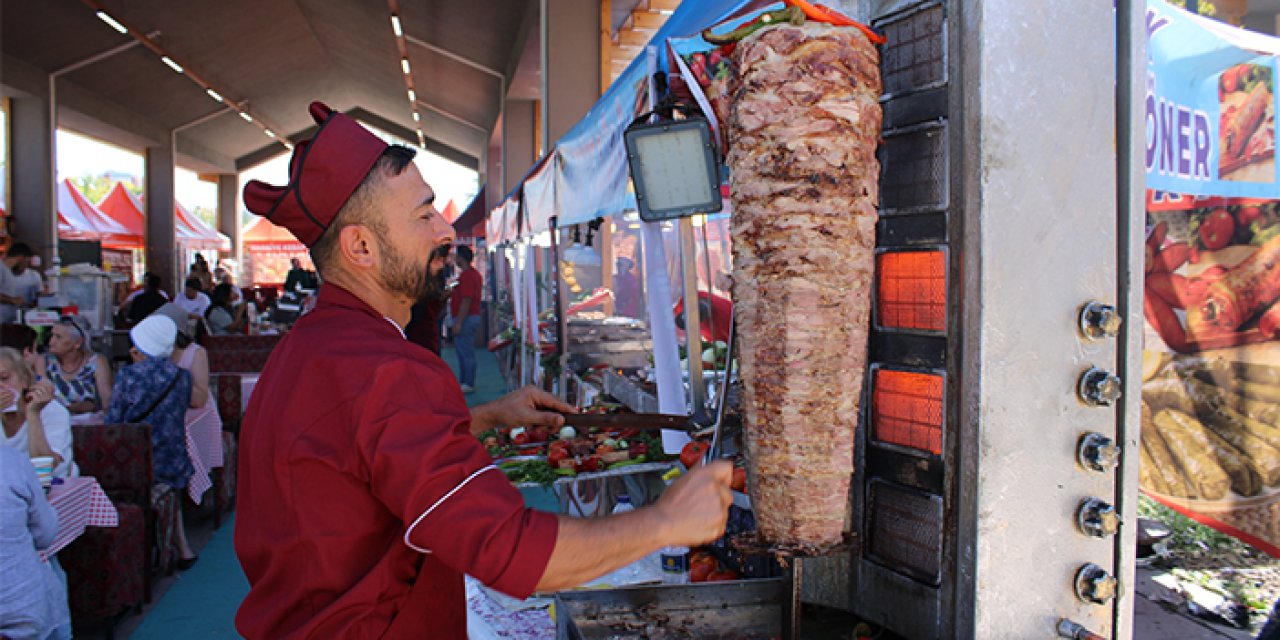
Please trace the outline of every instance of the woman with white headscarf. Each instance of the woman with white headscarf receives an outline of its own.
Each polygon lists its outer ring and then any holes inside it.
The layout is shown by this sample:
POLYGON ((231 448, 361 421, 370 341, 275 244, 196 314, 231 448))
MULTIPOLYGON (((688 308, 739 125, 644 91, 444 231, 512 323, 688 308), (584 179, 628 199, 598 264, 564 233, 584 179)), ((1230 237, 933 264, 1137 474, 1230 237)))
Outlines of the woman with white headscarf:
MULTIPOLYGON (((184 490, 194 470, 186 447, 185 413, 191 401, 192 383, 191 374, 170 361, 178 330, 171 319, 163 315, 153 314, 131 329, 130 337, 134 347, 129 350, 134 363, 120 370, 106 419, 108 423, 138 423, 151 425, 153 463, 156 481, 175 490, 184 490)), ((175 528, 181 559, 178 567, 185 569, 195 562, 195 553, 189 548, 180 516, 175 528)))

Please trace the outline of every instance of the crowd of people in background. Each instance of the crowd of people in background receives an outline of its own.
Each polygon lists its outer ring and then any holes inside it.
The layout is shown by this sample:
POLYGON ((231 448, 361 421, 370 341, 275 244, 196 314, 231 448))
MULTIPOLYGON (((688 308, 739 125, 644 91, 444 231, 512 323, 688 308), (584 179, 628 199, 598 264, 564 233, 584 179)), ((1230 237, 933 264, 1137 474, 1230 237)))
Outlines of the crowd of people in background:
MULTIPOLYGON (((0 332, 0 455, 0 514, 0 619, 5 620, 4 634, 22 632, 19 637, 70 638, 66 579, 55 557, 47 564, 37 554, 52 543, 56 522, 28 458, 51 457, 54 479, 79 476, 74 454, 72 431, 73 415, 98 414, 97 424, 150 424, 153 468, 158 491, 183 491, 194 473, 186 443, 187 426, 194 421, 213 421, 220 432, 221 420, 209 396, 208 358, 202 347, 191 342, 189 313, 173 303, 166 303, 130 329, 132 363, 113 377, 108 359, 92 350, 80 316, 68 316, 53 327, 47 354, 38 353, 38 333, 26 325, 2 324, 0 332), (9 464, 9 457, 24 464, 9 464)), ((178 570, 189 569, 198 558, 188 542, 180 510, 173 534, 179 555, 178 570)))
MULTIPOLYGON (((144 285, 127 296, 117 309, 117 323, 126 326, 137 324, 167 303, 172 303, 187 313, 189 321, 195 325, 191 333, 195 338, 207 334, 219 335, 245 332, 257 309, 249 307, 254 302, 247 299, 230 270, 220 266, 211 270, 207 261, 201 254, 197 253, 184 281, 182 290, 171 300, 159 275, 147 271, 143 278, 144 285)), ((313 280, 306 280, 305 274, 313 273, 302 270, 298 260, 294 259, 295 269, 304 275, 298 276, 297 281, 313 284, 313 280)), ((0 305, 5 300, 0 295, 0 305)), ((292 270, 289 277, 294 278, 292 270)))
MULTIPOLYGON (((183 290, 171 301, 158 274, 146 273, 143 287, 122 302, 117 319, 130 328, 130 363, 114 373, 108 356, 94 351, 91 326, 82 315, 65 315, 47 329, 44 344, 35 328, 18 323, 20 309, 33 307, 42 287, 28 246, 15 243, 0 268, 0 412, 0 554, 0 636, 70 638, 66 578, 55 557, 46 564, 36 554, 51 544, 57 524, 28 458, 50 457, 55 480, 80 475, 74 457, 72 424, 144 423, 151 426, 152 455, 157 491, 184 491, 195 471, 186 445, 186 432, 194 422, 207 422, 220 432, 222 421, 210 396, 208 355, 194 340, 199 333, 231 333, 244 329, 245 297, 228 271, 210 269, 203 257, 197 256, 183 290), (10 457, 25 464, 9 464, 10 457)), ((198 558, 188 542, 180 514, 174 530, 180 569, 188 569, 198 558)))
MULTIPOLYGON (((194 471, 184 440, 187 427, 197 421, 221 422, 210 392, 209 355, 197 342, 200 336, 243 332, 250 302, 227 269, 213 268, 198 253, 183 283, 183 289, 171 299, 159 274, 145 273, 142 285, 118 306, 117 322, 130 328, 130 363, 114 372, 109 357, 94 351, 89 323, 79 315, 64 315, 48 330, 44 345, 37 330, 18 322, 18 309, 33 307, 42 285, 29 246, 15 243, 0 270, 0 463, 0 608, 0 619, 20 621, 33 637, 70 638, 66 580, 56 560, 42 563, 36 553, 50 545, 57 527, 31 465, 3 462, 43 456, 52 458, 55 479, 78 476, 72 445, 72 424, 146 423, 152 426, 153 464, 158 489, 184 491, 194 471)), ((476 364, 474 341, 480 322, 483 281, 472 265, 474 255, 470 247, 460 246, 436 258, 452 263, 436 277, 428 294, 415 307, 406 337, 440 354, 442 340, 453 337, 464 391, 474 391, 476 364)), ((285 286, 287 295, 311 297, 321 282, 295 258, 285 286)), ((197 559, 180 520, 174 530, 180 569, 189 568, 197 559)))

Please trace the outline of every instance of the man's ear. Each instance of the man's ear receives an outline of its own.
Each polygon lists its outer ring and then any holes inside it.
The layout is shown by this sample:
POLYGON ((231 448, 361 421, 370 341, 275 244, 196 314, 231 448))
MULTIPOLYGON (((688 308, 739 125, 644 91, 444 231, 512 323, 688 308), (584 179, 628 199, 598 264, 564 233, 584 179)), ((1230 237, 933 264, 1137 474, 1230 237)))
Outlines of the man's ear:
POLYGON ((345 263, 357 269, 373 269, 377 267, 380 248, 371 229, 363 225, 357 224, 352 224, 341 229, 338 240, 339 244, 339 249, 345 263))

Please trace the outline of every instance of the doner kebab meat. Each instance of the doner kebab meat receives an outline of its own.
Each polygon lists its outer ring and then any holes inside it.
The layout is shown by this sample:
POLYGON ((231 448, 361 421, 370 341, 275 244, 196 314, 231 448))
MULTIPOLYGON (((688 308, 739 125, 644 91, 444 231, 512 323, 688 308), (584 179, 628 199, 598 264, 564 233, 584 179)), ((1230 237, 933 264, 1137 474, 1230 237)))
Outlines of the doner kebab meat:
POLYGON ((881 128, 879 54, 858 29, 808 23, 761 30, 741 41, 732 55, 740 76, 727 123, 733 212, 734 300, 740 343, 750 484, 760 534, 768 543, 817 554, 843 543, 854 462, 854 441, 867 351, 879 167, 875 154, 881 128))

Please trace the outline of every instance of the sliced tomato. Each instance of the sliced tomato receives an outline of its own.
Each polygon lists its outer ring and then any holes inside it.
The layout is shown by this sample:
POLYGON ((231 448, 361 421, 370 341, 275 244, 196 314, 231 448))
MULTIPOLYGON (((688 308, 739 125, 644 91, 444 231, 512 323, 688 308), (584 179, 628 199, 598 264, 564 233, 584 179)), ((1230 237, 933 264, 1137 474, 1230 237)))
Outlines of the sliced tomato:
POLYGON ((566 448, 561 448, 551 447, 548 452, 547 456, 549 465, 553 467, 560 467, 560 462, 569 458, 569 454, 566 448))
POLYGON ((709 444, 701 441, 691 441, 684 446, 679 457, 680 461, 686 468, 691 469, 701 464, 702 460, 709 448, 709 444))
POLYGON ((690 568, 690 582, 699 583, 708 581, 708 576, 715 570, 705 565, 697 565, 690 568))

